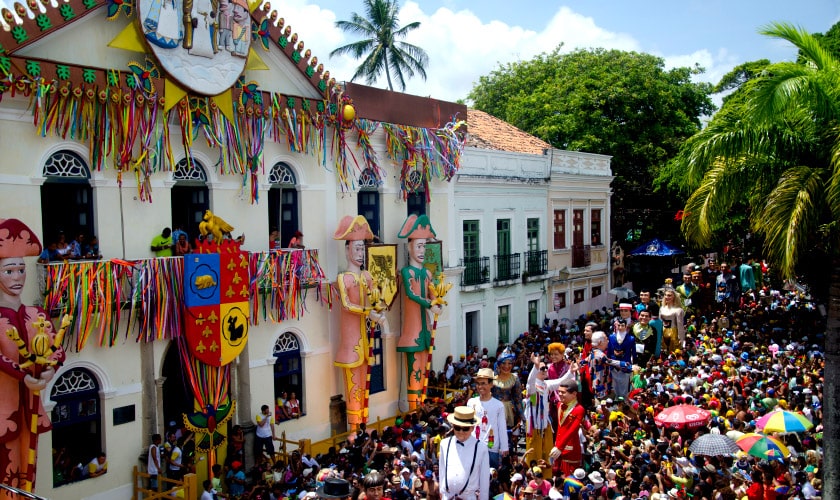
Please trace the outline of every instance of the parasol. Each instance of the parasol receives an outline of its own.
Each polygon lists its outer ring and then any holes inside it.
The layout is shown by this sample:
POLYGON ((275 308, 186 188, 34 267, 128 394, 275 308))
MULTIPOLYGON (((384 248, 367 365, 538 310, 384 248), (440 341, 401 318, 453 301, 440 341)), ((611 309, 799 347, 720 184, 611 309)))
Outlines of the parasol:
POLYGON ((751 455, 760 458, 781 460, 786 457, 790 456, 790 452, 784 444, 772 437, 756 433, 747 433, 736 441, 739 448, 751 455))
POLYGON ((701 427, 707 424, 711 418, 710 412, 706 410, 693 405, 683 405, 670 406, 655 416, 655 423, 659 426, 669 428, 680 429, 689 428, 687 429, 701 427))
POLYGON ((692 453, 696 455, 713 456, 726 456, 731 455, 740 450, 735 441, 726 435, 716 434, 706 434, 699 437, 691 443, 689 448, 692 453))
POLYGON ((778 432, 783 433, 793 433, 804 432, 814 427, 812 423, 803 415, 798 413, 782 410, 777 410, 767 414, 756 420, 756 427, 766 433, 778 432))

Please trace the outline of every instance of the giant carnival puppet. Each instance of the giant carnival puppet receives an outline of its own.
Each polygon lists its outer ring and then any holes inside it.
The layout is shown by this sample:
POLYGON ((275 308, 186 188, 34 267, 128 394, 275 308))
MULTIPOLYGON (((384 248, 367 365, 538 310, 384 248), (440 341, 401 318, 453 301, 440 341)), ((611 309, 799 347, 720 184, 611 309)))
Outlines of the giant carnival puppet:
MULTIPOLYGON (((40 307, 23 304, 22 296, 26 279, 26 265, 24 257, 38 256, 43 249, 36 235, 21 221, 14 219, 0 219, 0 334, 0 371, 0 392, 2 399, 0 406, 0 470, 4 484, 30 491, 34 488, 38 435, 50 430, 51 424, 42 404, 40 393, 54 376, 65 357, 61 344, 64 332, 70 321, 68 316, 63 317, 61 331, 56 332, 47 312, 40 307)), ((0 498, 18 498, 16 493, 0 492, 0 498)))
POLYGON ((400 272, 403 287, 402 304, 402 328, 396 350, 405 354, 407 395, 409 410, 417 409, 421 405, 427 380, 433 347, 433 337, 437 319, 445 303, 442 296, 448 288, 443 280, 436 286, 431 271, 424 267, 427 240, 435 238, 436 234, 427 216, 410 215, 404 222, 397 238, 407 239, 408 263, 400 272), (434 314, 434 319, 430 318, 429 313, 434 314))
POLYGON ((378 287, 370 273, 362 269, 365 261, 365 241, 373 239, 373 234, 367 221, 362 215, 343 217, 334 235, 334 240, 344 240, 347 263, 347 270, 337 276, 336 284, 341 301, 339 346, 334 365, 343 369, 348 422, 353 429, 366 422, 368 415, 369 383, 372 354, 369 333, 374 323, 382 323, 384 319, 384 305, 378 295, 378 287))

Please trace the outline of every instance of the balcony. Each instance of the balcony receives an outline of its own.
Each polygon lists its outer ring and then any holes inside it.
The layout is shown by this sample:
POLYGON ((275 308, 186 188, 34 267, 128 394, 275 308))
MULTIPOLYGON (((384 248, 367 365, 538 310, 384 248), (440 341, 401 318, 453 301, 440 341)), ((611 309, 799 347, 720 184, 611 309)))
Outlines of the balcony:
POLYGON ((538 250, 534 251, 525 251, 525 270, 524 277, 532 277, 541 276, 547 273, 547 250, 538 250))
POLYGON ((495 263, 495 272, 496 270, 494 281, 496 282, 514 280, 519 279, 520 275, 520 253, 513 254, 497 255, 494 257, 495 263))
MULTIPOLYGON (((184 298, 184 259, 180 257, 162 257, 133 260, 111 259, 56 262, 38 265, 39 285, 45 309, 54 315, 69 314, 76 319, 68 335, 76 336, 78 349, 85 344, 88 332, 92 331, 91 337, 98 337, 101 345, 113 345, 119 338, 121 318, 129 318, 131 331, 140 339, 151 340, 165 336, 174 337, 180 335, 184 298)), ((271 320, 275 322, 302 317, 306 309, 300 307, 309 288, 328 287, 330 281, 321 268, 316 249, 284 250, 269 252, 245 252, 248 260, 251 323, 256 324, 261 320, 271 320)), ((315 293, 317 301, 327 306, 329 293, 315 293)))
POLYGON ((461 276, 461 286, 474 286, 489 283, 489 257, 469 257, 461 260, 461 266, 465 268, 461 276))
POLYGON ((576 268, 587 267, 591 265, 591 245, 572 245, 572 268, 576 268))

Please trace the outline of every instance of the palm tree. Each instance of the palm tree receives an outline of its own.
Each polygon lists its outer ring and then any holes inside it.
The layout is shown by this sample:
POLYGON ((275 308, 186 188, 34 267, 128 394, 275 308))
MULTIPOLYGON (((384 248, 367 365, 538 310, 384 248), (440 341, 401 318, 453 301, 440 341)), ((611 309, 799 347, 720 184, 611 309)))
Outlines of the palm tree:
POLYGON ((356 59, 365 57, 350 81, 363 76, 368 84, 374 84, 384 70, 389 89, 393 91, 392 73, 401 90, 405 90, 405 80, 418 74, 425 80, 426 76, 425 67, 428 63, 428 56, 422 48, 399 40, 420 26, 420 22, 414 22, 399 28, 399 4, 397 0, 364 0, 365 18, 354 12, 350 21, 337 21, 335 26, 345 31, 359 35, 364 39, 337 48, 330 53, 330 57, 338 55, 349 54, 356 59))
POLYGON ((788 41, 800 50, 800 62, 777 63, 766 67, 759 77, 743 86, 746 98, 739 106, 740 112, 725 114, 689 140, 676 161, 686 176, 683 182, 694 190, 686 203, 682 228, 687 240, 700 245, 709 244, 714 228, 729 216, 729 209, 737 203, 747 202, 751 206, 750 223, 753 230, 764 237, 765 253, 772 266, 785 277, 793 277, 798 264, 803 263, 817 247, 830 257, 831 274, 826 342, 826 357, 823 412, 825 457, 824 472, 824 491, 840 491, 840 455, 838 394, 840 375, 840 247, 838 241, 840 218, 840 60, 822 46, 817 38, 789 24, 775 23, 760 29, 762 34, 788 41))

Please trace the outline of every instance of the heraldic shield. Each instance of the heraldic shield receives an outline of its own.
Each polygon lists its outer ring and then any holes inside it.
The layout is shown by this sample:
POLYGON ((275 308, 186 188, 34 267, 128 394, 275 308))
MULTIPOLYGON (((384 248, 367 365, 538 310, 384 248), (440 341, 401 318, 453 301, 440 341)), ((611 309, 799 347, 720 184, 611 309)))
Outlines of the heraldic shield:
POLYGON ((187 311, 184 321, 187 341, 191 354, 204 363, 214 366, 223 366, 234 360, 242 351, 247 343, 249 322, 249 271, 247 254, 232 246, 227 248, 223 246, 221 253, 192 254, 185 256, 184 271, 184 294, 187 311))

